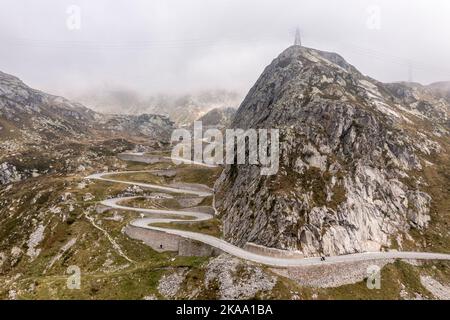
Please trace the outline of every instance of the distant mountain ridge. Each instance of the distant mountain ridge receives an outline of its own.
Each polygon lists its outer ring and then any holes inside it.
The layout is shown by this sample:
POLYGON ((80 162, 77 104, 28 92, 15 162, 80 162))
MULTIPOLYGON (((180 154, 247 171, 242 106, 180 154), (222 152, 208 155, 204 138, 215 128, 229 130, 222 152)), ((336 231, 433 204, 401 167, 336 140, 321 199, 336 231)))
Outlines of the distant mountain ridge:
POLYGON ((89 94, 82 95, 79 99, 99 112, 135 115, 146 113, 166 115, 179 126, 187 126, 213 109, 232 108, 237 108, 241 101, 241 96, 237 93, 224 90, 211 90, 198 92, 193 94, 177 95, 162 94, 145 97, 134 91, 122 90, 119 89, 115 90, 102 90, 89 94))

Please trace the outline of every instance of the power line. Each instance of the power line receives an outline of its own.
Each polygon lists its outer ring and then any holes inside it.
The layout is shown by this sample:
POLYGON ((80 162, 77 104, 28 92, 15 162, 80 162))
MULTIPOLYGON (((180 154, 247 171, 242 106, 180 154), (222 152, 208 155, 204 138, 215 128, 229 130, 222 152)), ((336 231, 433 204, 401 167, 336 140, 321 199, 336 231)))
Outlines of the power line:
MULTIPOLYGON (((211 38, 171 39, 155 40, 131 40, 116 42, 112 42, 96 40, 63 40, 57 39, 53 40, 22 38, 11 38, 1 40, 3 44, 8 44, 13 46, 57 49, 116 50, 140 50, 163 49, 205 48, 220 44, 222 46, 231 46, 238 42, 263 42, 265 39, 276 40, 284 39, 279 34, 275 33, 255 34, 247 36, 241 34, 237 35, 224 35, 221 40, 217 40, 217 37, 211 38)), ((438 73, 447 76, 450 80, 450 70, 446 69, 441 66, 433 66, 428 63, 417 61, 390 53, 365 47, 349 42, 336 41, 337 44, 341 44, 344 50, 354 54, 378 60, 386 63, 393 64, 404 67, 408 72, 408 78, 412 79, 414 70, 423 70, 429 72, 438 73)), ((302 43, 301 34, 295 30, 296 42, 302 43)))

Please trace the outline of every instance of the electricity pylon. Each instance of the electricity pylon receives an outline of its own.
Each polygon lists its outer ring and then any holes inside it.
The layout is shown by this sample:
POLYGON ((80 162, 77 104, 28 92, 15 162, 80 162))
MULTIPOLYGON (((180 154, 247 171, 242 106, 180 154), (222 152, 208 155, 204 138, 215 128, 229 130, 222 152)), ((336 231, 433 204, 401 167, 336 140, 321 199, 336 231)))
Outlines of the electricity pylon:
POLYGON ((298 27, 296 30, 294 45, 298 46, 302 46, 301 37, 300 29, 298 27))

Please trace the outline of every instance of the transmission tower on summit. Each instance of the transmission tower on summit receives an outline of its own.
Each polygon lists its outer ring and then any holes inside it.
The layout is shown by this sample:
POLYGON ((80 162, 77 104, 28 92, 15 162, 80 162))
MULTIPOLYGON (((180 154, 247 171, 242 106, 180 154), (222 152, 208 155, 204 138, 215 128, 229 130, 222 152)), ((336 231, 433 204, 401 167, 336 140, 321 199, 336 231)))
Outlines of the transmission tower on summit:
POLYGON ((302 46, 301 37, 301 33, 299 28, 296 29, 295 38, 294 45, 298 46, 302 46))

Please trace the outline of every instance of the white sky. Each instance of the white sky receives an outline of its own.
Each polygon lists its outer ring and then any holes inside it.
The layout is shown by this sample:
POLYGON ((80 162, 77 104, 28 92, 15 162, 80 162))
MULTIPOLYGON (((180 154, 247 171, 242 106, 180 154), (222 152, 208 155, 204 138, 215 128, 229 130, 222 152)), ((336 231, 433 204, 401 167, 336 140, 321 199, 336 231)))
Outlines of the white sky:
POLYGON ((149 94, 160 92, 175 92, 184 93, 195 90, 220 88, 247 92, 267 64, 293 42, 295 27, 301 26, 304 45, 320 49, 338 52, 363 72, 381 81, 408 80, 411 63, 413 80, 424 84, 450 79, 450 0, 321 0, 317 1, 289 0, 51 0, 0 0, 0 70, 18 76, 31 86, 53 93, 74 97, 88 90, 121 87, 149 94), (81 7, 81 30, 71 30, 65 25, 69 16, 66 11, 71 4, 81 7))

